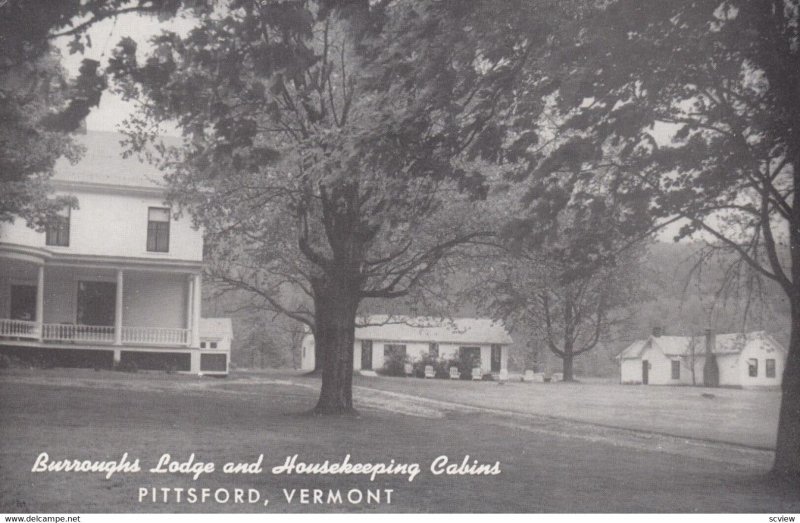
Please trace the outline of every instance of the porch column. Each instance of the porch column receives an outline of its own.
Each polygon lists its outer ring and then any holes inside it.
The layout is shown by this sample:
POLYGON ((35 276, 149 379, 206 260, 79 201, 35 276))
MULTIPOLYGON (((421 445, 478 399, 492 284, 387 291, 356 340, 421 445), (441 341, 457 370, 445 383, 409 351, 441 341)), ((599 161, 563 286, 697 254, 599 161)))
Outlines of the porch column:
POLYGON ((124 278, 122 269, 118 269, 116 275, 116 302, 115 306, 114 345, 122 345, 122 333, 123 311, 123 290, 124 278))
POLYGON ((192 347, 199 348, 200 342, 200 337, 199 328, 201 312, 201 299, 202 295, 201 288, 201 274, 199 273, 194 275, 193 281, 192 302, 192 324, 191 328, 192 340, 192 347))
POLYGON ((35 322, 37 323, 38 335, 38 339, 41 343, 43 339, 44 330, 43 323, 44 278, 44 265, 38 265, 37 291, 35 317, 35 322))
POLYGON ((193 275, 187 275, 186 280, 186 315, 185 328, 189 333, 186 338, 186 342, 185 343, 187 347, 191 347, 193 338, 191 334, 193 323, 192 319, 193 315, 193 290, 194 280, 193 275))

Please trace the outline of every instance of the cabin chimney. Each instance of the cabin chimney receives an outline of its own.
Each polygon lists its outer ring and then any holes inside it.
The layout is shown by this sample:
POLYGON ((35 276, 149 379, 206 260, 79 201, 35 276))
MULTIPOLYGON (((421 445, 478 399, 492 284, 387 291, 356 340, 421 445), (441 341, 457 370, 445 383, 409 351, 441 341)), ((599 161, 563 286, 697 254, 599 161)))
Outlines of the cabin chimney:
POLYGON ((655 337, 660 337, 663 333, 663 327, 659 326, 655 326, 652 330, 652 336, 655 337))

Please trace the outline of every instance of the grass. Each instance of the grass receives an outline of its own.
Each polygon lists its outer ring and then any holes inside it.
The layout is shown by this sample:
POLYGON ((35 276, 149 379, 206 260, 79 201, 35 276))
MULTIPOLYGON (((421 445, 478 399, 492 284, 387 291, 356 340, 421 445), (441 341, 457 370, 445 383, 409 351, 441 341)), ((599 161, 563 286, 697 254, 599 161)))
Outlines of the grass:
POLYGON ((679 436, 719 441, 774 450, 780 403, 780 391, 773 389, 746 389, 625 385, 599 380, 576 383, 532 383, 510 382, 500 386, 493 382, 482 382, 388 378, 383 377, 371 378, 358 376, 355 383, 360 386, 491 408, 574 420, 636 430, 652 431, 679 436))
MULTIPOLYGON (((42 371, 4 371, 0 373, 0 512, 331 512, 335 511, 406 512, 755 512, 800 510, 799 493, 763 480, 772 456, 769 452, 610 429, 533 415, 513 415, 449 406, 444 402, 421 401, 376 389, 410 388, 418 393, 438 397, 437 387, 453 386, 449 398, 465 399, 459 388, 484 385, 383 379, 360 383, 356 395, 360 418, 315 417, 298 414, 314 406, 319 381, 290 374, 254 374, 225 380, 158 374, 133 374, 53 369, 42 371), (249 476, 235 476, 214 472, 193 481, 181 474, 118 474, 107 480, 99 473, 31 473, 31 468, 38 453, 46 450, 52 458, 117 459, 124 452, 141 459, 143 470, 153 466, 164 451, 184 460, 192 453, 205 462, 249 461, 264 453, 265 473, 249 476), (359 462, 417 462, 423 470, 412 483, 401 477, 378 478, 374 483, 357 476, 275 476, 267 471, 294 453, 305 461, 338 460, 348 453, 359 462), (194 487, 256 488, 271 500, 270 505, 138 503, 139 487, 194 487), (280 496, 283 488, 395 489, 391 504, 331 505, 290 505, 280 496), (466 454, 483 462, 500 462, 502 473, 495 476, 433 476, 427 466, 440 454, 459 460, 466 454)), ((486 384, 479 397, 502 389, 511 407, 515 396, 531 389, 486 384)))

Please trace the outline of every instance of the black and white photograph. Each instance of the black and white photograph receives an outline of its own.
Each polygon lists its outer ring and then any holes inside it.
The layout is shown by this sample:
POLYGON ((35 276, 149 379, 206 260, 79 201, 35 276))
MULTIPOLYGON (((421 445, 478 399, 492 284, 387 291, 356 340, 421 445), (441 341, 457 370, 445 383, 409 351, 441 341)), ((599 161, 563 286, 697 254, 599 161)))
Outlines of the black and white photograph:
POLYGON ((0 511, 3 521, 81 523, 99 515, 164 515, 407 514, 751 515, 754 522, 788 523, 800 516, 800 193, 800 0, 0 0, 0 511))

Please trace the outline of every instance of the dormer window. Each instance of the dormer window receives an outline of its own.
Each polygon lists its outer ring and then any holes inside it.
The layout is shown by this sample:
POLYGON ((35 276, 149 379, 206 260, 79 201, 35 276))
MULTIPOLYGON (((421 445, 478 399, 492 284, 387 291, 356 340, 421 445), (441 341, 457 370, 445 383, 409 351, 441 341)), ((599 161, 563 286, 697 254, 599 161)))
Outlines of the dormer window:
POLYGON ((169 252, 170 210, 166 208, 149 207, 148 212, 148 223, 147 246, 147 251, 154 252, 169 252))
POLYGON ((51 246, 69 246, 70 234, 70 221, 71 209, 67 207, 57 213, 57 215, 46 225, 46 245, 51 246))

